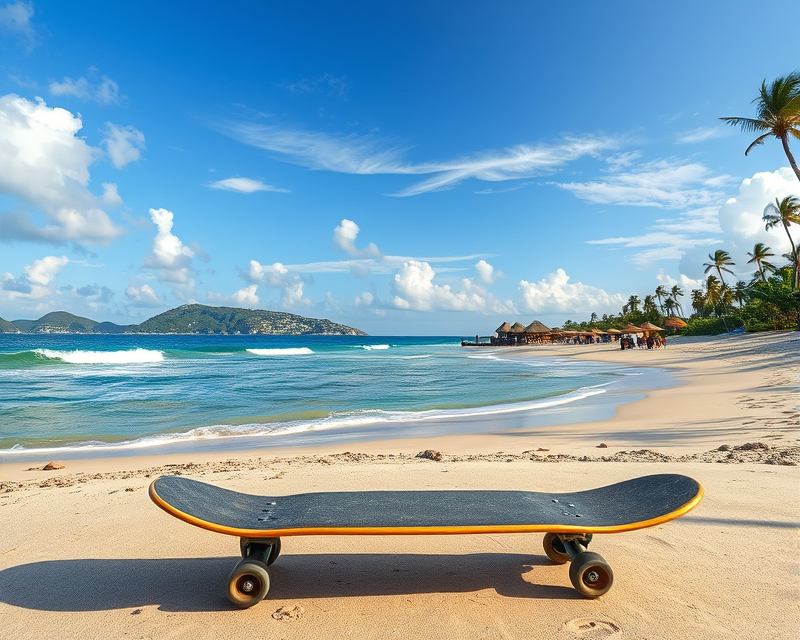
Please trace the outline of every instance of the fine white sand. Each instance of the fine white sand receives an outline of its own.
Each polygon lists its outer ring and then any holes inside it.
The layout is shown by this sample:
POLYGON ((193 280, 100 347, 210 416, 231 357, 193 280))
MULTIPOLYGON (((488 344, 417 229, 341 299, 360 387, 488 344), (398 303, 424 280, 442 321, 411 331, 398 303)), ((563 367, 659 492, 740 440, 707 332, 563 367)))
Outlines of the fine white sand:
POLYGON ((620 351, 607 346, 541 347, 540 352, 672 368, 683 384, 651 392, 645 400, 622 406, 613 420, 479 436, 373 442, 326 449, 72 460, 60 471, 27 470, 48 462, 0 464, 0 637, 165 638, 603 638, 797 638, 800 615, 800 410, 797 385, 800 378, 800 334, 785 333, 705 339, 670 340, 667 350, 620 351), (682 519, 640 531, 595 537, 590 549, 601 553, 615 570, 615 586, 598 600, 585 600, 571 589, 566 566, 551 565, 541 550, 541 535, 408 536, 284 538, 282 554, 272 569, 272 587, 265 601, 246 611, 233 610, 224 594, 226 576, 238 556, 238 540, 192 527, 165 514, 150 502, 145 489, 154 476, 176 472, 244 492, 281 494, 372 489, 519 489, 561 491, 584 489, 650 473, 680 472, 698 479, 705 488, 704 502, 682 519), (426 448, 444 453, 441 463, 413 456, 426 448))

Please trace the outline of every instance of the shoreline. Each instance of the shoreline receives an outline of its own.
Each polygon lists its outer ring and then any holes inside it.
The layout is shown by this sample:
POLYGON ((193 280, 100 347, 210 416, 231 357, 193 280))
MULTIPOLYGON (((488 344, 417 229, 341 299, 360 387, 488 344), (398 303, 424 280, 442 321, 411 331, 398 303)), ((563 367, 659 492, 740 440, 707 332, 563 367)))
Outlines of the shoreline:
MULTIPOLYGON (((0 479, 17 481, 31 474, 30 468, 57 460, 68 461, 67 472, 88 472, 103 469, 153 468, 174 462, 212 463, 233 458, 283 458, 295 456, 326 455, 353 451, 375 455, 403 454, 412 455, 429 448, 453 455, 508 453, 516 455, 528 450, 546 449, 549 454, 601 457, 632 449, 650 448, 673 457, 704 453, 720 446, 764 440, 774 446, 795 446, 800 444, 800 407, 790 392, 800 387, 800 333, 778 333, 673 339, 666 349, 624 351, 602 345, 544 345, 509 348, 503 355, 558 357, 601 362, 631 367, 656 368, 670 372, 675 377, 674 385, 624 393, 630 397, 611 408, 612 415, 598 420, 572 420, 543 426, 527 424, 517 428, 513 419, 488 432, 362 439, 357 432, 352 440, 342 442, 260 446, 236 446, 257 440, 249 437, 231 438, 224 447, 201 446, 189 450, 165 450, 169 445, 146 449, 107 451, 96 449, 64 452, 26 453, 0 455, 0 479)), ((568 409, 560 417, 571 417, 568 409)))

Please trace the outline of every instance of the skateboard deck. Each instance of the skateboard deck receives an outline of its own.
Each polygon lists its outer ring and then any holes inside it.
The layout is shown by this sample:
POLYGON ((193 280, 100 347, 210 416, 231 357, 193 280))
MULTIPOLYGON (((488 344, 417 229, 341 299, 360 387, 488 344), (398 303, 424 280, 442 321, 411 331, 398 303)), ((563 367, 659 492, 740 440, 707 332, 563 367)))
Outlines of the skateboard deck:
POLYGON ((301 535, 371 535, 478 534, 545 532, 544 548, 549 558, 558 563, 571 562, 570 577, 577 590, 592 598, 608 591, 614 578, 610 568, 598 554, 586 550, 592 534, 625 532, 657 525, 684 515, 700 502, 704 490, 693 478, 674 474, 657 474, 583 491, 563 493, 493 490, 319 492, 281 496, 250 495, 177 476, 161 476, 150 485, 150 497, 164 511, 184 521, 207 530, 240 537, 243 558, 229 578, 229 598, 239 606, 250 606, 262 599, 269 587, 268 566, 278 557, 281 537, 301 535), (572 570, 579 574, 576 583, 572 570))

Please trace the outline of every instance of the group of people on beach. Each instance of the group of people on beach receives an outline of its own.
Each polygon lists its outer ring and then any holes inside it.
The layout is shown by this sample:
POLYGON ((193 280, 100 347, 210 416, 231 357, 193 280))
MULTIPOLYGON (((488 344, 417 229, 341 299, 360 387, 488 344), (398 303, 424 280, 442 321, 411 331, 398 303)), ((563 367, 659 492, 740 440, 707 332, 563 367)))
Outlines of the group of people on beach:
POLYGON ((666 347, 666 337, 663 337, 655 333, 654 335, 638 336, 627 335, 620 338, 620 347, 622 350, 636 348, 645 348, 649 349, 666 347))

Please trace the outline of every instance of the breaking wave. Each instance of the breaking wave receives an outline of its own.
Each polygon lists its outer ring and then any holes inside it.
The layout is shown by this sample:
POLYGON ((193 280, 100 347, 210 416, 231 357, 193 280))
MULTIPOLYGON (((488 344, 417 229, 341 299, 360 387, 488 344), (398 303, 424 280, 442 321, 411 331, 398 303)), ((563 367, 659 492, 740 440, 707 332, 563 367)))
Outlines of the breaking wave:
POLYGON ((314 353, 310 348, 304 347, 297 348, 266 348, 268 349, 250 348, 246 349, 246 351, 255 355, 264 356, 278 356, 301 355, 313 354, 314 353))
POLYGON ((163 351, 138 348, 133 350, 111 351, 84 351, 80 350, 70 351, 61 351, 46 349, 37 349, 32 352, 48 359, 57 360, 72 364, 122 364, 163 362, 164 358, 163 351))

